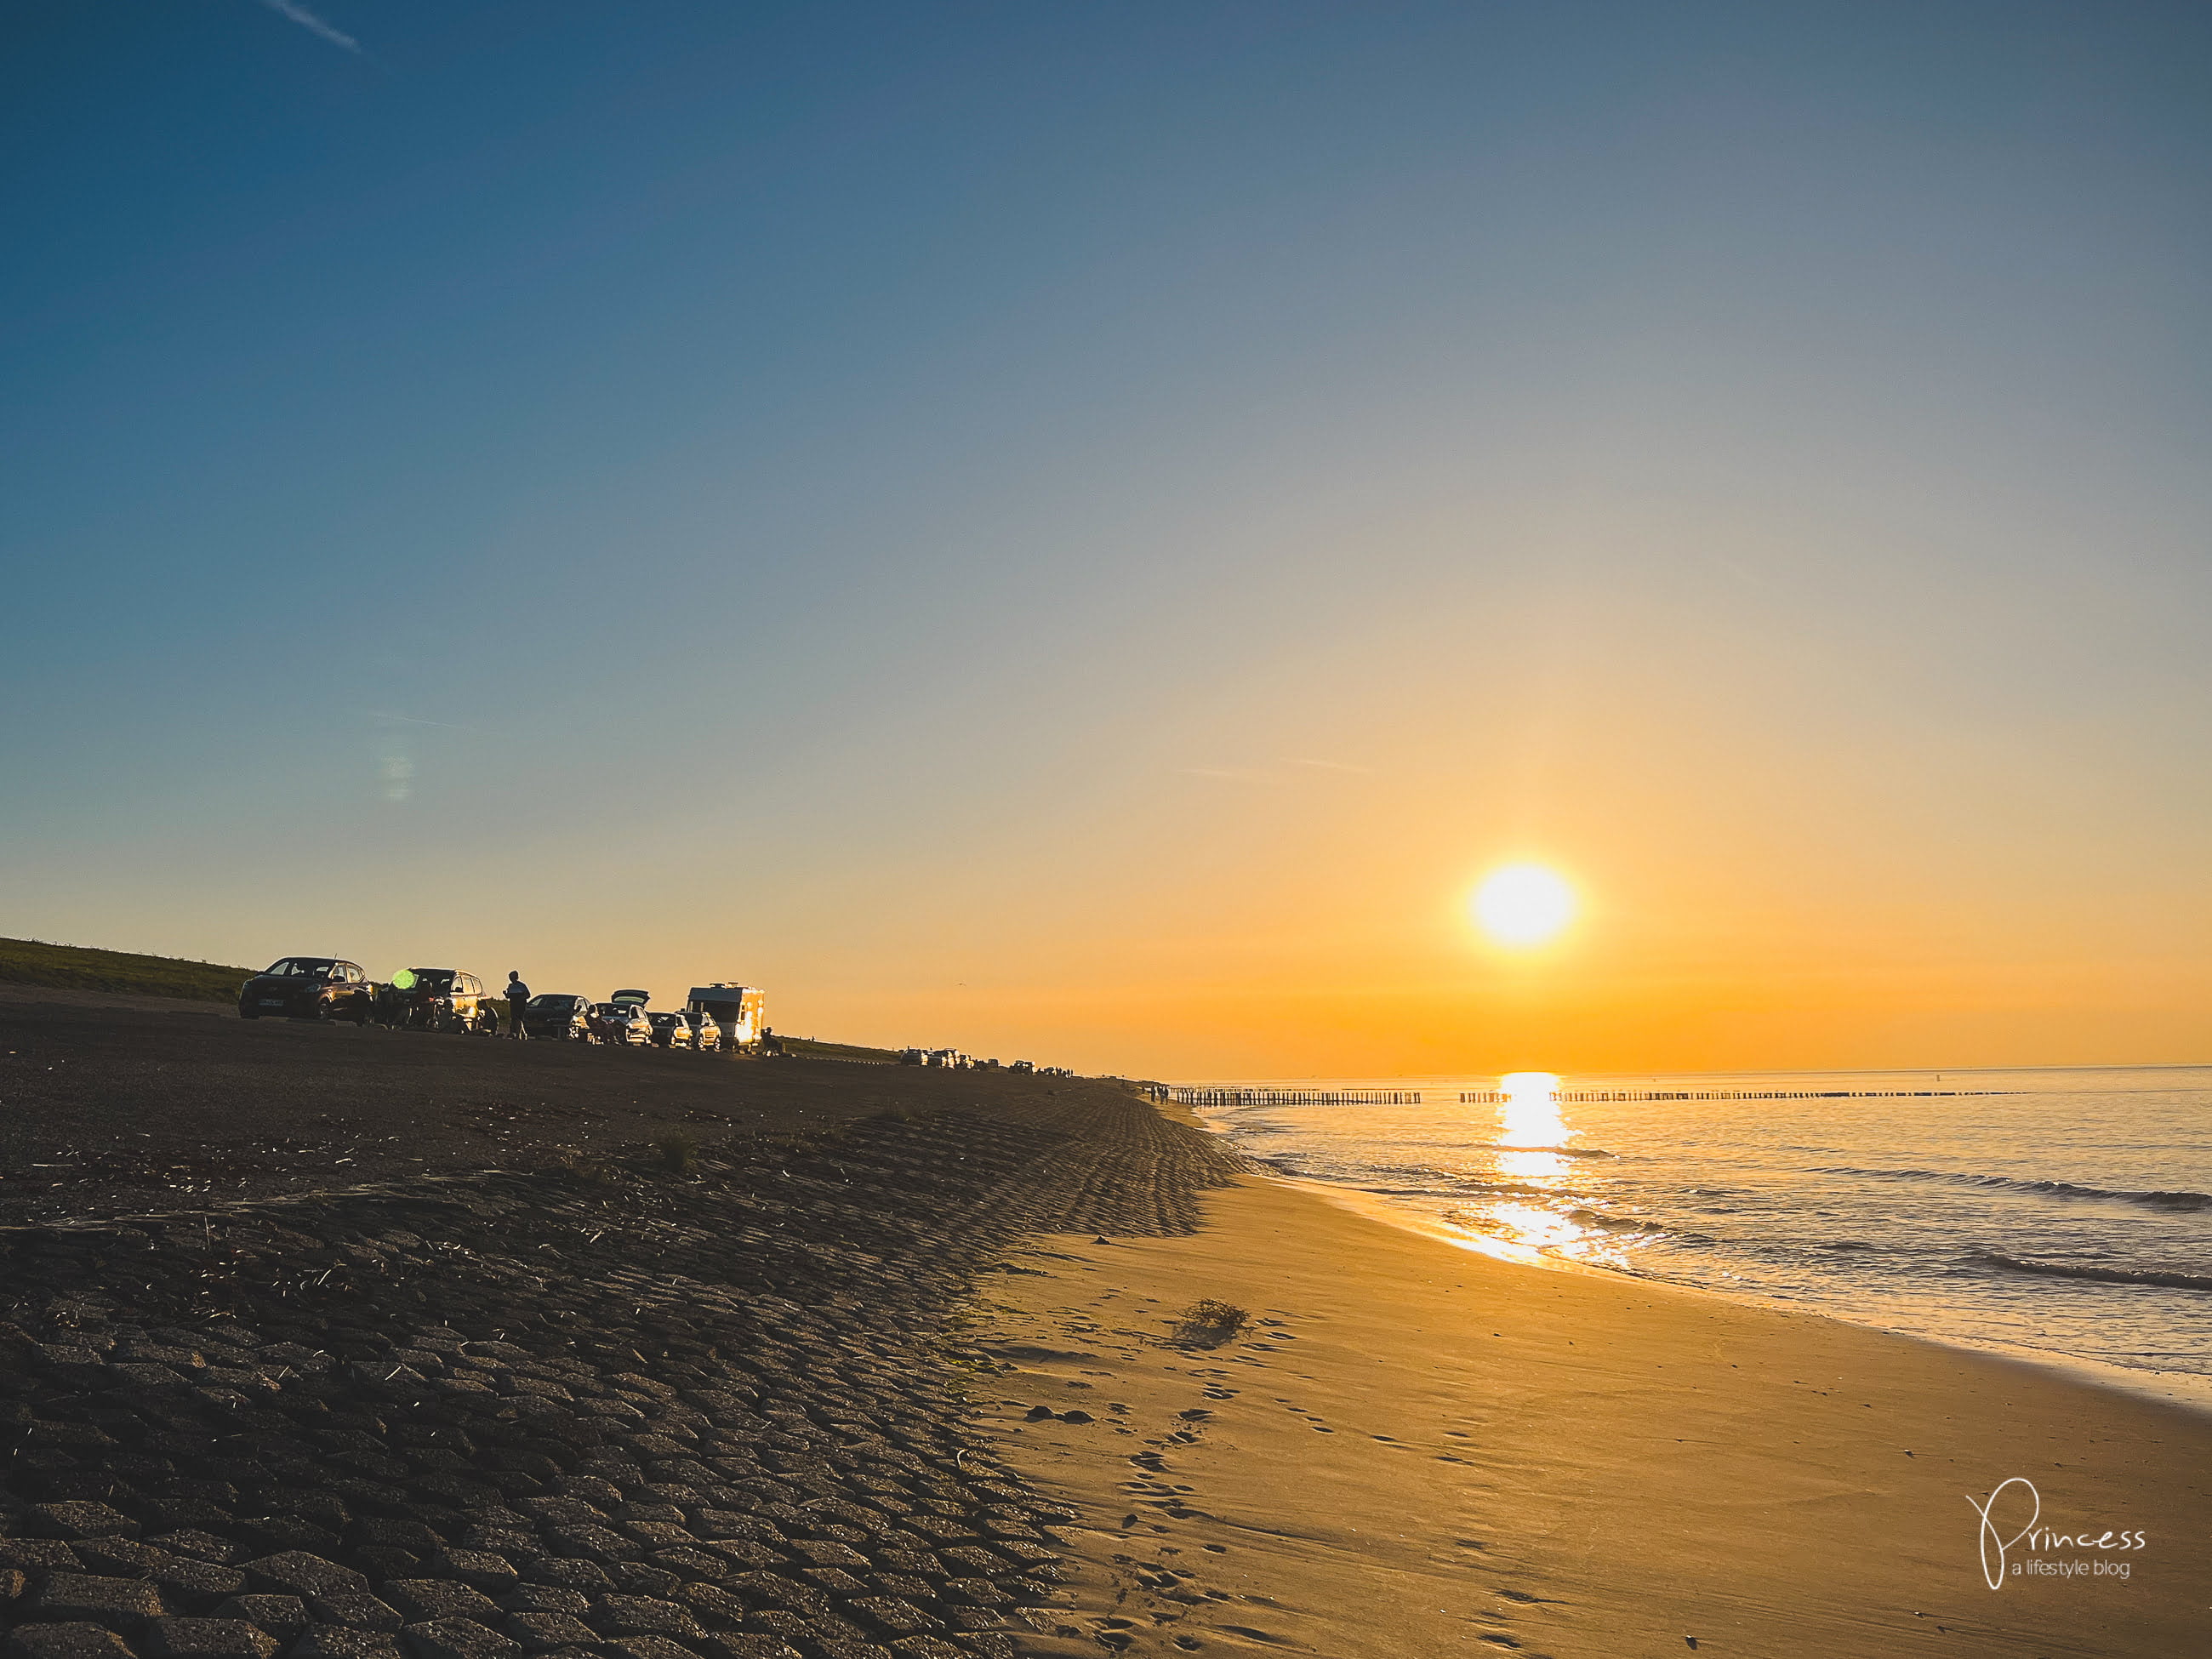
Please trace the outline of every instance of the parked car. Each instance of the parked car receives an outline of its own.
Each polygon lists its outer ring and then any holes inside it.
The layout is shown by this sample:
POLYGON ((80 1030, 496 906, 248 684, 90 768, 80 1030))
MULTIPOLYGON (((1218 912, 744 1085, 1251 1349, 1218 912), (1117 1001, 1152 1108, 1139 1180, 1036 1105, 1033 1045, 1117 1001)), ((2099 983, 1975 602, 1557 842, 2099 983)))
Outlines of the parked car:
POLYGON ((697 1026, 684 1012, 676 1011, 660 1012, 647 1011, 646 1016, 652 1030, 652 1041, 655 1046, 671 1048, 696 1048, 700 1047, 697 1026))
POLYGON ((918 1047, 908 1047, 899 1050, 898 1063, 902 1065, 922 1066, 927 1063, 927 1052, 918 1047))
POLYGON ((586 1016, 587 1028, 593 1041, 619 1046, 651 1043, 653 1030, 642 1007, 632 1001, 610 1001, 592 1005, 586 1016))
POLYGON ((1009 1069, 1016 1073, 1034 1073, 1036 1069, 1033 1062, 1026 1060, 1018 1060, 1011 1063, 1009 1069))
POLYGON ((586 1017, 590 1005, 581 995, 564 994, 543 994, 531 997, 524 1010, 525 1035, 535 1040, 585 1041, 591 1036, 586 1017))
POLYGON ((614 1002, 633 1002, 641 1007, 650 1004, 651 994, 645 989, 629 988, 617 990, 611 994, 608 1000, 614 1002))
POLYGON ((239 1011, 242 1018, 276 1017, 321 1020, 349 1019, 357 1024, 366 1024, 373 1010, 374 989, 363 970, 356 963, 335 958, 293 957, 281 959, 245 983, 240 994, 239 1011))
POLYGON ((399 998, 400 1025, 422 1029, 486 1034, 496 1033, 497 1022, 493 997, 486 994, 480 980, 471 974, 448 969, 416 968, 399 969, 391 981, 399 998))

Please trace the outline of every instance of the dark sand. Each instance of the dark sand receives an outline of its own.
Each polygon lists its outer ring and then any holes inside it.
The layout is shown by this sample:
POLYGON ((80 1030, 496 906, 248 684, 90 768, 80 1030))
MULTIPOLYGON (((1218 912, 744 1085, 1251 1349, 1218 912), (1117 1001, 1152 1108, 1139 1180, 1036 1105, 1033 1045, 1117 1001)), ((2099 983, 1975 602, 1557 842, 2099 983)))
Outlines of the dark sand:
POLYGON ((889 1112, 974 1109, 1049 1115, 1077 1094, 1072 1079, 806 1060, 752 1061, 680 1050, 630 1049, 268 1019, 248 1022, 207 1004, 0 984, 0 1220, 74 1216, 111 1206, 254 1196, 430 1172, 528 1166, 575 1158, 676 1133, 711 1139, 735 1133, 811 1131, 889 1112))

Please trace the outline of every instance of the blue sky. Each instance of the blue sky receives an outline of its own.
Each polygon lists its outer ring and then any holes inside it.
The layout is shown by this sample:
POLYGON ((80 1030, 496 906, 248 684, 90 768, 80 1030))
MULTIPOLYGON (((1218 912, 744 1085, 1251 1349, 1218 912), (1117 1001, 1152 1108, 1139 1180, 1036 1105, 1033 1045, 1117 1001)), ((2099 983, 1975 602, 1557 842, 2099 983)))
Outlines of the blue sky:
MULTIPOLYGON (((1958 977, 2043 962, 2079 1017, 2062 1058, 2167 1059, 2211 1031, 2095 986, 2201 983, 2206 811, 2209 20, 2186 6, 323 4, 301 19, 249 0, 10 7, 0 67, 0 932, 251 962, 307 948, 607 986, 729 975, 769 983, 789 1020, 880 1039, 1042 1045, 1098 1066, 1255 1066, 1322 1021, 1312 1062, 1361 1070, 1492 1052, 1497 1030, 1436 1031, 1440 1006, 1486 994, 1435 921, 1485 860, 1516 849, 1563 860, 1606 902, 1585 977, 1626 988, 1553 1011, 1585 1022, 1729 953, 1813 971, 1860 917, 1958 977), (1270 1023, 1284 988, 1407 1013, 1270 1023)), ((2052 1009, 1905 998, 1875 1051, 1832 1046, 1872 989, 1808 989, 1805 1063, 1939 1061, 2050 1027, 2052 1009)), ((1711 1057, 1772 1065, 1794 1055, 1771 1009, 1714 1034, 1711 1057)))

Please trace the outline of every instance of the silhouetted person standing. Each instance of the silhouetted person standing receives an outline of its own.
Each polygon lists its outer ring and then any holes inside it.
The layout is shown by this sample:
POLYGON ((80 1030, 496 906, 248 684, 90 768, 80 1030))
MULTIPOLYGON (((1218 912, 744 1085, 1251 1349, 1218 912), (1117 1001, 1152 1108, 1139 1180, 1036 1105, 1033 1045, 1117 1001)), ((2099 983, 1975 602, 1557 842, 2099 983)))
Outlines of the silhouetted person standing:
POLYGON ((527 1035, 524 1018, 526 1008, 531 994, 529 988, 521 979, 518 972, 511 969, 505 994, 508 1010, 509 1036, 516 1039, 524 1039, 527 1035))

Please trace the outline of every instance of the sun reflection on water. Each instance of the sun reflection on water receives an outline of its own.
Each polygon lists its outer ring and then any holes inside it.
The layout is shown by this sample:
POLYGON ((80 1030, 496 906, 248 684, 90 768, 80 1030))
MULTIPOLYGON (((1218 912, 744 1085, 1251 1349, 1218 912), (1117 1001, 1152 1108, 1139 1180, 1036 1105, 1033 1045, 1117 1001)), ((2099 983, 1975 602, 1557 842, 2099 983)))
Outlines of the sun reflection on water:
POLYGON ((1575 1162, 1568 1154, 1568 1143, 1579 1133, 1566 1123, 1558 1099, 1559 1076, 1547 1072, 1518 1072, 1500 1078, 1495 1161, 1498 1175, 1538 1191, 1484 1201, 1462 1214, 1478 1231, 1473 1247, 1504 1259, 1528 1261, 1542 1255, 1586 1261, 1620 1263, 1619 1241, 1581 1218, 1577 1212, 1590 1195, 1578 1189, 1575 1162))
POLYGON ((1567 1172, 1566 1160, 1560 1154, 1572 1132, 1565 1125, 1556 1097, 1559 1079, 1554 1073, 1522 1071, 1500 1079, 1498 1164, 1502 1173, 1523 1180, 1564 1176, 1567 1172))

